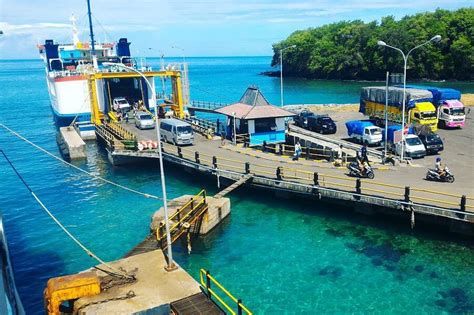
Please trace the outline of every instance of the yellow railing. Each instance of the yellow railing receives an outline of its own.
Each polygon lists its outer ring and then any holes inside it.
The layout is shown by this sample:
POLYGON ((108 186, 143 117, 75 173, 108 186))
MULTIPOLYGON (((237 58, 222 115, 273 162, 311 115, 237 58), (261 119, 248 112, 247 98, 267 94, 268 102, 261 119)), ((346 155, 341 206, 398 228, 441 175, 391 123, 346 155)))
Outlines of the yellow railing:
POLYGON ((200 282, 202 287, 207 295, 209 299, 215 298, 231 315, 239 314, 238 315, 245 313, 249 315, 252 315, 252 312, 248 308, 243 305, 241 300, 236 298, 224 287, 213 277, 212 277, 208 271, 201 269, 200 272, 200 282), (215 290, 211 288, 213 285, 217 286, 224 294, 226 296, 235 303, 236 303, 237 309, 236 311, 226 303, 222 297, 218 294, 217 294, 215 290))
MULTIPOLYGON (((199 213, 194 213, 201 205, 206 204, 206 194, 205 190, 201 190, 201 191, 182 206, 173 214, 168 218, 171 223, 176 217, 177 222, 170 226, 170 234, 171 234, 185 223, 193 224, 197 217, 199 217, 208 207, 203 207, 199 213), (191 215, 195 215, 195 219, 191 218, 191 215), (188 210, 184 215, 182 213, 188 210)), ((156 231, 157 240, 160 242, 166 237, 166 235, 161 224, 156 231)), ((173 242, 183 234, 182 231, 173 237, 172 242, 173 242)))

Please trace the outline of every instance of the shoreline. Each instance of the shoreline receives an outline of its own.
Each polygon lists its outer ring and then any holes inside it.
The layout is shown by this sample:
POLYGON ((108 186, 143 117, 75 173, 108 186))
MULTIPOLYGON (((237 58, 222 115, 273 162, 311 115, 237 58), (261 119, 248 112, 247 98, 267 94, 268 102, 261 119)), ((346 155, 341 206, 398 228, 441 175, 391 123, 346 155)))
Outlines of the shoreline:
MULTIPOLYGON (((359 104, 354 103, 344 104, 339 104, 332 103, 328 104, 296 104, 284 105, 283 108, 292 111, 298 112, 304 109, 306 109, 316 113, 325 112, 358 112, 359 108, 359 104)), ((474 107, 474 93, 465 93, 467 94, 462 94, 461 98, 461 102, 467 107, 474 107)))

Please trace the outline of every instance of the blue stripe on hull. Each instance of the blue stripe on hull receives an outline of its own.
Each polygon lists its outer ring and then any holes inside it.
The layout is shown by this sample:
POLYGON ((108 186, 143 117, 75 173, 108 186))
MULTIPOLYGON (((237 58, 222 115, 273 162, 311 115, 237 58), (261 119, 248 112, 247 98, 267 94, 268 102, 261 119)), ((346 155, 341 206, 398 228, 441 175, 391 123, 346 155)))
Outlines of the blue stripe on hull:
MULTIPOLYGON (((55 111, 52 109, 54 120, 56 124, 58 127, 69 126, 72 122, 76 116, 75 114, 69 115, 63 115, 59 114, 55 111)), ((76 121, 79 122, 90 122, 91 118, 91 114, 78 114, 77 117, 76 121)))

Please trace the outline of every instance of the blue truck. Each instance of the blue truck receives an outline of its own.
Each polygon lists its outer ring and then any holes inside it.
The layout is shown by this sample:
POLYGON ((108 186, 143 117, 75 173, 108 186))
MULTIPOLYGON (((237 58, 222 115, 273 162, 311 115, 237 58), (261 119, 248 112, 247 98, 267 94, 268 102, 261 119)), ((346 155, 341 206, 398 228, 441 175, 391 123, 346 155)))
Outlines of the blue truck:
POLYGON ((366 121, 354 120, 346 122, 346 127, 348 132, 348 136, 352 138, 361 143, 364 143, 370 145, 379 145, 382 141, 382 132, 381 128, 377 126, 371 121, 366 121))

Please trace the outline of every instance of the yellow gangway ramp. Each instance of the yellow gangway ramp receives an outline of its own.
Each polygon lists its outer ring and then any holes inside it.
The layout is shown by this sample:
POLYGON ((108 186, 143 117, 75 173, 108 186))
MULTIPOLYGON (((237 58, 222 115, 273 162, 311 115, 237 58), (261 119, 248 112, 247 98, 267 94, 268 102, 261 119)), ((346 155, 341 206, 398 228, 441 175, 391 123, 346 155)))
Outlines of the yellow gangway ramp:
POLYGON ((118 122, 118 118, 114 112, 110 111, 108 113, 109 118, 114 122, 118 122))
POLYGON ((97 295, 100 293, 100 282, 98 276, 93 272, 87 272, 78 274, 59 277, 48 279, 47 286, 44 291, 44 299, 45 313, 49 315, 60 315, 60 306, 63 301, 74 300, 83 297, 97 295))

